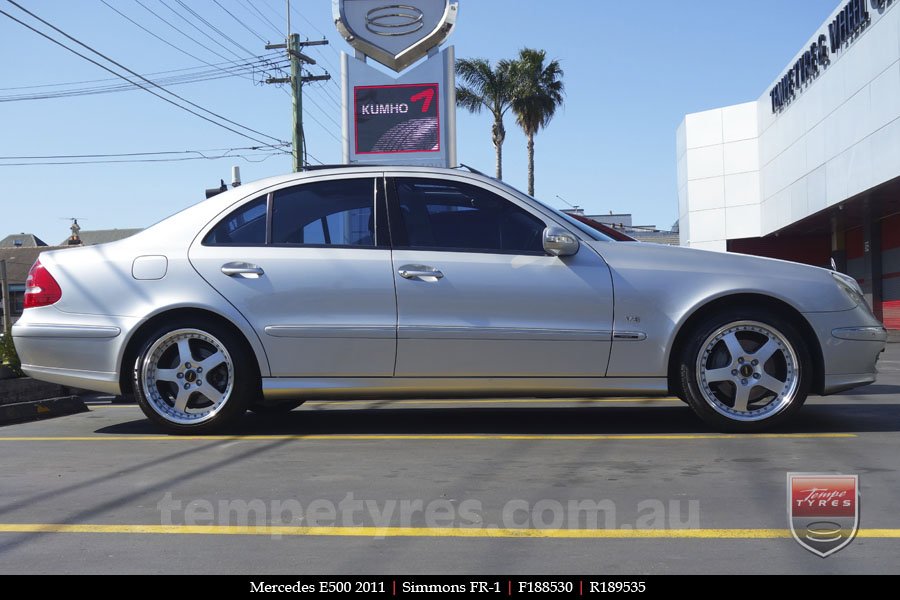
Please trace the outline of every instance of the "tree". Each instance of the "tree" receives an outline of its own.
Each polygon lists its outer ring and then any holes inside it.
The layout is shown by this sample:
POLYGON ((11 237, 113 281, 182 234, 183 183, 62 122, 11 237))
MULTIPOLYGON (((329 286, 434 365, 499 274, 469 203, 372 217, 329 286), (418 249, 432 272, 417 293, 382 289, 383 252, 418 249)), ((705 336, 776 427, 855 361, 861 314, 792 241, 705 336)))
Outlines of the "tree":
POLYGON ((494 121, 492 127, 492 141, 496 151, 496 177, 502 180, 502 148, 506 135, 503 119, 505 113, 510 109, 516 84, 511 73, 512 61, 500 60, 494 69, 488 60, 477 58, 456 60, 456 72, 460 83, 456 89, 457 104, 475 114, 480 113, 483 107, 492 114, 494 121))
POLYGON ((546 51, 526 48, 520 51, 518 59, 512 65, 513 75, 516 82, 511 108, 516 116, 517 122, 527 137, 528 169, 528 193, 534 197, 534 138, 538 131, 547 126, 557 110, 563 103, 564 85, 562 79, 564 74, 559 62, 555 59, 546 64, 546 51))

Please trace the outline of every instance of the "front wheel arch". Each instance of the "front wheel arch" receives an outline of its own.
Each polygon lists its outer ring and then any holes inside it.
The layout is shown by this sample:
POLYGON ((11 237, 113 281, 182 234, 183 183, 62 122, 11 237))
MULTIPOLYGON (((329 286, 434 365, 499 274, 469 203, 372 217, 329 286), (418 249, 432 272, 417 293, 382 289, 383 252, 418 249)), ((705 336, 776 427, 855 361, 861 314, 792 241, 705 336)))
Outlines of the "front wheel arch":
POLYGON ((749 312, 760 308, 768 310, 790 321, 799 331, 807 346, 812 364, 811 391, 820 394, 824 392, 824 358, 819 340, 808 321, 797 309, 783 301, 763 294, 742 293, 717 298, 697 308, 681 325, 668 352, 667 373, 669 393, 683 399, 685 393, 682 387, 678 365, 679 358, 692 333, 698 325, 712 315, 725 310, 739 310, 744 308, 749 312))
MULTIPOLYGON (((133 393, 132 376, 133 367, 141 347, 147 341, 147 337, 164 323, 170 321, 184 318, 198 321, 211 321, 230 330, 244 346, 244 350, 251 356, 257 356, 243 332, 228 319, 212 311, 196 308, 179 308, 163 312, 155 315, 140 325, 136 331, 132 334, 126 346, 119 368, 119 374, 120 388, 123 395, 133 393)), ((255 371, 256 377, 260 379, 259 367, 258 360, 251 361, 251 366, 255 371)))

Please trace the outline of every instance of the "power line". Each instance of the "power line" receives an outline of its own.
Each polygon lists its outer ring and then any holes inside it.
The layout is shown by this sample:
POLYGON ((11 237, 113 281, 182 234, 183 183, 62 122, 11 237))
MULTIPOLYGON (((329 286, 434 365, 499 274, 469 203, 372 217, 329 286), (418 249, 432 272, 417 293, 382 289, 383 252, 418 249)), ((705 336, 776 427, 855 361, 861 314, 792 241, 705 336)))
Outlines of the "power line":
POLYGON ((253 163, 262 162, 274 156, 290 155, 290 152, 282 151, 280 152, 265 152, 238 154, 225 154, 218 156, 198 156, 128 159, 75 160, 32 162, 0 162, 0 167, 43 166, 76 165, 103 164, 138 163, 181 162, 199 160, 240 159, 253 163), (258 159, 250 157, 264 157, 258 159))
MULTIPOLYGON (((0 87, 0 91, 11 91, 80 85, 118 81, 119 78, 105 78, 34 85, 30 86, 0 87)), ((144 76, 151 77, 173 73, 179 73, 187 71, 195 71, 204 67, 194 66, 148 73, 144 76)), ((208 65, 213 67, 220 68, 228 66, 239 66, 256 64, 248 62, 248 59, 240 59, 219 63, 215 63, 208 65)), ((280 53, 274 52, 263 55, 256 56, 259 64, 264 64, 281 57, 280 53)))
MULTIPOLYGON (((151 89, 129 79, 123 75, 69 47, 43 32, 42 32, 4 11, 0 11, 0 13, 41 36, 118 77, 135 85, 168 103, 211 123, 251 140, 271 146, 270 144, 216 121, 157 93, 151 89)), ((172 92, 166 90, 97 51, 83 43, 27 10, 12 0, 7 1, 26 13, 92 52, 144 81, 181 100, 220 119, 247 130, 269 138, 283 144, 284 141, 260 132, 230 120, 191 102, 172 92)))
POLYGON ((181 0, 175 0, 178 4, 201 22, 223 38, 227 40, 250 56, 256 54, 239 43, 219 29, 190 7, 181 0))
POLYGON ((266 23, 275 31, 280 35, 284 35, 284 32, 270 20, 254 5, 252 1, 247 3, 243 0, 237 0, 240 5, 246 8, 248 5, 252 10, 251 14, 256 13, 254 16, 258 15, 257 18, 266 23))
MULTIPOLYGON (((157 13, 139 0, 134 0, 140 6, 170 27, 188 39, 224 60, 230 60, 226 56, 202 43, 193 36, 185 32, 157 13)), ((209 37, 207 34, 195 26, 182 15, 164 3, 162 4, 203 34, 209 37)), ((232 51, 213 38, 210 39, 236 57, 241 58, 238 54, 232 51)))
MULTIPOLYGON (((44 155, 22 156, 0 156, 0 160, 25 160, 58 159, 101 158, 124 157, 135 157, 159 155, 195 154, 205 158, 205 153, 220 152, 226 153, 246 150, 255 151, 265 148, 261 146, 247 146, 245 147, 219 148, 192 150, 144 151, 140 152, 112 153, 77 154, 63 155, 44 155)), ((289 143, 285 142, 283 146, 289 146, 289 143)))
MULTIPOLYGON (((160 41, 171 47, 177 51, 182 53, 196 60, 209 66, 214 66, 214 64, 207 61, 170 42, 128 16, 110 4, 105 0, 99 0, 106 6, 134 25, 160 41)), ((208 50, 212 51, 201 44, 199 44, 208 50)))
POLYGON ((202 29, 185 16, 163 0, 158 0, 160 4, 161 4, 178 17, 197 31, 226 51, 237 57, 241 58, 241 55, 236 52, 202 29))
POLYGON ((236 16, 217 0, 212 1, 230 16, 238 23, 258 39, 264 43, 268 43, 269 40, 265 39, 258 33, 247 25, 244 21, 240 19, 236 16))
MULTIPOLYGON (((0 102, 8 102, 62 98, 102 94, 135 90, 140 88, 131 82, 101 86, 77 87, 66 89, 38 92, 30 92, 0 96, 0 102)), ((159 85, 172 86, 223 79, 255 72, 259 68, 268 64, 270 68, 280 68, 279 64, 263 63, 249 63, 245 65, 237 65, 221 72, 214 70, 208 70, 163 78, 153 80, 159 85)))

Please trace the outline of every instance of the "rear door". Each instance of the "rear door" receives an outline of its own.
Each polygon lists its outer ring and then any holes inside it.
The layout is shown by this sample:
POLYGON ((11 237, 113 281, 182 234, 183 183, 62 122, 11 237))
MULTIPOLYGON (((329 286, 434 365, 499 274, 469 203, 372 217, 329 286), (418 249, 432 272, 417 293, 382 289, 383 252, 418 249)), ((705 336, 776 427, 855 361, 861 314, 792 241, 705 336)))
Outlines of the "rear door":
POLYGON ((190 260, 201 275, 248 319, 264 344, 273 376, 392 376, 396 345, 396 303, 385 212, 382 204, 384 177, 368 175, 363 177, 352 175, 312 179, 267 193, 238 207, 213 226, 190 250, 190 260))

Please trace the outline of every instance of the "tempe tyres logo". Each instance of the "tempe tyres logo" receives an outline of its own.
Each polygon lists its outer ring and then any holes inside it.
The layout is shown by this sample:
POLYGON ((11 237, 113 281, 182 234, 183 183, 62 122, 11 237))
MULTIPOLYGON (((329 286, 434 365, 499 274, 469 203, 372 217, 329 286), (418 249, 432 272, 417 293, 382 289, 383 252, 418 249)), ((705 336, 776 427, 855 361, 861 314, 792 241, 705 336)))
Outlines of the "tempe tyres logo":
POLYGON ((824 558, 840 550, 849 544, 857 533, 859 521, 859 492, 857 475, 839 475, 819 473, 787 473, 787 484, 788 519, 793 537, 806 549, 824 558))

